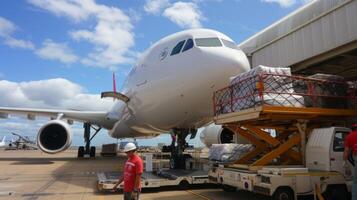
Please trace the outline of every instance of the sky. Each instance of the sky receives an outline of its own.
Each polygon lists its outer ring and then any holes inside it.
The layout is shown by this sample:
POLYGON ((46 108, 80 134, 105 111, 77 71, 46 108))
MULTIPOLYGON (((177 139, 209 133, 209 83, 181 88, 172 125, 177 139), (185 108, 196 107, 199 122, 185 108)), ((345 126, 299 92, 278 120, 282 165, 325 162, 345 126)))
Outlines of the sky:
MULTIPOLYGON (((26 0, 22 1, 2 0, 0 4, 0 106, 92 110, 108 110, 114 101, 100 100, 100 92, 112 90, 112 72, 116 73, 118 89, 122 87, 126 76, 141 54, 155 42, 166 36, 179 31, 194 28, 208 28, 217 30, 224 33, 230 37, 238 44, 278 20, 310 1, 311 0, 184 0, 180 1, 166 0, 93 0, 26 0)), ((18 116, 11 116, 10 119, 0 119, 0 137, 5 136, 11 137, 12 131, 35 138, 38 130, 48 119, 40 118, 34 121, 30 121, 18 116)), ((106 131, 101 131, 94 140, 95 145, 117 142, 117 140, 109 137, 106 131)), ((74 136, 73 145, 82 145, 83 140, 81 124, 76 123, 73 127, 74 136)), ((169 143, 169 138, 166 134, 153 139, 145 140, 139 140, 139 145, 155 145, 159 142, 169 143)), ((202 145, 198 138, 188 141, 192 144, 202 145)))

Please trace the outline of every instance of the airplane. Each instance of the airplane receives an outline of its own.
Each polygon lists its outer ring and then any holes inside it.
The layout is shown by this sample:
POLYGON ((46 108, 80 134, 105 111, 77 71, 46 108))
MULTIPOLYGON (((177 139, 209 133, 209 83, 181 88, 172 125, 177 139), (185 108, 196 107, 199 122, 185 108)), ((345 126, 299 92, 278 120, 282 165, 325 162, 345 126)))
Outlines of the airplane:
MULTIPOLYGON (((189 29, 165 37, 154 44, 141 56, 133 67, 126 80, 122 92, 116 92, 115 87, 113 92, 103 92, 102 97, 111 97, 115 99, 113 107, 108 111, 82 111, 0 107, 0 115, 5 116, 11 114, 26 114, 30 120, 37 115, 52 117, 52 119, 41 127, 37 135, 37 143, 40 149, 47 153, 58 153, 68 148, 71 143, 72 133, 69 125, 74 121, 84 122, 84 129, 85 147, 81 146, 78 150, 79 157, 88 152, 93 156, 94 147, 90 147, 90 142, 101 128, 107 129, 110 136, 116 138, 154 137, 163 133, 171 133, 177 141, 178 147, 172 152, 174 160, 182 160, 181 156, 186 144, 186 138, 190 133, 192 139, 196 134, 198 128, 204 127, 211 123, 213 117, 212 98, 213 92, 228 85, 230 77, 237 75, 250 69, 250 65, 246 55, 234 42, 231 38, 220 32, 209 29, 189 29), (95 132, 91 138, 90 134, 90 128, 94 128, 95 132)), ((233 134, 218 128, 216 132, 210 132, 213 138, 228 138, 220 134, 233 134)))
POLYGON ((19 139, 13 140, 15 139, 12 139, 11 144, 10 142, 8 146, 12 149, 20 149, 33 150, 37 150, 37 146, 35 142, 31 140, 28 136, 23 136, 19 134, 12 132, 12 135, 16 136, 19 139))
POLYGON ((6 137, 5 135, 0 143, 0 148, 2 148, 6 146, 6 137))

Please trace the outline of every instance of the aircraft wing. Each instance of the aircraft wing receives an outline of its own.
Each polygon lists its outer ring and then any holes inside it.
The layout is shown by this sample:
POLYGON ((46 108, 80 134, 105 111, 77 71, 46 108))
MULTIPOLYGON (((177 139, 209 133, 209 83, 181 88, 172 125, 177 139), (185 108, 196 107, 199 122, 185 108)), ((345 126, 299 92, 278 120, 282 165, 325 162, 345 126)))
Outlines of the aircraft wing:
POLYGON ((0 118, 7 118, 9 114, 22 115, 26 115, 28 119, 33 120, 38 116, 42 116, 49 117, 55 119, 61 115, 61 119, 66 119, 75 121, 84 122, 95 124, 107 129, 111 129, 114 123, 114 121, 108 118, 108 112, 104 111, 86 111, 66 110, 44 109, 22 108, 4 107, 0 107, 0 118))

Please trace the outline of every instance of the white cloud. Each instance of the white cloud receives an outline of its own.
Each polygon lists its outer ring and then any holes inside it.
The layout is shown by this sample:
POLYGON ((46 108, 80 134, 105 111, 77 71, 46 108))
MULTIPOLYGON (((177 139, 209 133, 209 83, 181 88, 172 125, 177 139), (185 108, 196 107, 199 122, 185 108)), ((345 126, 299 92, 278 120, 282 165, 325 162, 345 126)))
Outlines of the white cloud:
POLYGON ((24 40, 18 39, 12 36, 17 29, 16 25, 10 21, 2 17, 0 17, 0 37, 4 39, 4 43, 9 46, 13 48, 32 49, 34 49, 34 46, 32 42, 24 40))
POLYGON ((129 17, 132 21, 136 22, 140 21, 142 17, 140 12, 139 12, 134 9, 130 8, 126 13, 127 13, 129 17))
POLYGON ((52 79, 36 81, 22 82, 18 83, 5 80, 0 80, 0 94, 7 94, 5 95, 0 95, 0 106, 26 107, 39 108, 56 108, 67 109, 90 110, 99 110, 104 111, 109 109, 113 103, 113 101, 109 99, 100 99, 100 94, 90 94, 84 93, 84 89, 79 85, 65 79, 59 78, 56 79, 52 79))
POLYGON ((270 3, 277 3, 282 7, 289 7, 295 4, 296 2, 296 0, 262 0, 263 2, 270 3))
POLYGON ((53 13, 58 16, 64 16, 76 22, 80 22, 91 19, 91 20, 95 20, 95 25, 93 29, 87 29, 73 30, 69 32, 72 38, 78 41, 86 41, 94 45, 93 51, 89 53, 86 58, 82 59, 82 63, 94 66, 108 68, 112 68, 116 65, 125 63, 129 63, 133 61, 133 59, 130 55, 130 49, 134 44, 134 33, 132 32, 133 26, 130 18, 120 9, 116 7, 111 7, 96 3, 94 0, 82 0, 78 1, 68 0, 57 1, 47 0, 28 0, 31 4, 53 13))
POLYGON ((4 18, 0 17, 0 36, 4 37, 8 37, 9 36, 16 30, 16 26, 10 21, 4 18))
POLYGON ((157 13, 161 12, 161 10, 165 8, 169 5, 169 1, 167 0, 146 0, 146 4, 144 5, 144 9, 147 13, 154 14, 159 14, 157 13))
POLYGON ((184 28, 196 28, 201 27, 201 23, 200 21, 204 18, 202 14, 197 5, 197 4, 190 2, 182 2, 180 1, 175 3, 171 6, 165 9, 163 15, 171 20, 171 21, 184 28))
POLYGON ((32 42, 24 40, 12 38, 13 37, 8 37, 10 38, 6 38, 4 43, 9 46, 13 48, 32 49, 30 50, 33 50, 35 48, 32 42))
POLYGON ((9 122, 1 123, 0 122, 0 126, 2 130, 5 129, 17 130, 20 129, 26 129, 30 128, 30 124, 22 123, 18 122, 14 122, 8 121, 9 122))
POLYGON ((76 62, 78 59, 78 57, 72 53, 70 48, 64 43, 56 43, 51 40, 47 39, 43 42, 43 44, 42 48, 38 49, 35 53, 42 58, 52 60, 59 60, 59 61, 67 64, 70 63, 76 62))
POLYGON ((301 0, 303 4, 305 4, 309 3, 313 1, 317 1, 315 0, 301 0))
POLYGON ((306 4, 312 1, 315 1, 313 0, 261 0, 262 2, 271 3, 278 3, 281 7, 285 8, 290 7, 295 4, 297 3, 306 4))
POLYGON ((204 18, 197 4, 203 2, 203 0, 194 0, 191 2, 186 2, 180 1, 170 4, 169 0, 146 0, 146 4, 144 5, 144 9, 147 13, 156 15, 162 13, 163 17, 164 16, 179 26, 183 28, 197 28, 202 26, 201 22, 204 18))
POLYGON ((78 22, 88 19, 90 15, 90 10, 86 9, 83 8, 82 4, 87 3, 93 3, 89 1, 80 0, 82 1, 63 0, 59 1, 45 0, 28 0, 29 3, 36 6, 44 9, 58 16, 64 16, 69 18, 78 22))

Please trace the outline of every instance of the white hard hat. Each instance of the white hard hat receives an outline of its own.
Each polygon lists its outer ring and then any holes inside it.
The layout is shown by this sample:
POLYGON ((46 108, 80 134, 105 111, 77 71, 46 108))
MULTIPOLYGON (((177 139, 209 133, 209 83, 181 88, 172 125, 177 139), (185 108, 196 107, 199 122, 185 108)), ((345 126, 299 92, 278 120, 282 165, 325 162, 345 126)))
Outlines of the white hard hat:
POLYGON ((130 142, 126 144, 123 151, 126 152, 131 151, 136 149, 136 145, 133 143, 130 142))

